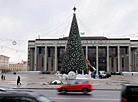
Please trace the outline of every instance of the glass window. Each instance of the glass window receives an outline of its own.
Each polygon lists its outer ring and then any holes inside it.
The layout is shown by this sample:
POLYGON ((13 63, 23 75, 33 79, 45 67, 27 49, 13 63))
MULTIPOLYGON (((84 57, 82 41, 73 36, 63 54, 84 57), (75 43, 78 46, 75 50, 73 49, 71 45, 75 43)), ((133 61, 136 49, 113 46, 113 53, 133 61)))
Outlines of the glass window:
POLYGON ((89 47, 88 50, 88 60, 89 60, 91 65, 94 67, 96 67, 96 47, 89 47))
POLYGON ((65 47, 57 47, 57 52, 58 64, 58 71, 60 71, 62 63, 63 57, 64 59, 65 51, 65 47))
POLYGON ((14 102, 14 98, 12 97, 0 97, 0 102, 14 102))
POLYGON ((107 56, 107 48, 105 47, 99 47, 98 50, 98 58, 99 70, 103 70, 106 71, 107 70, 106 67, 106 62, 107 58, 106 60, 107 56))
POLYGON ((78 81, 76 84, 84 84, 85 82, 78 81))
POLYGON ((72 85, 76 84, 76 81, 71 81, 73 82, 69 82, 68 85, 72 85))
POLYGON ((14 98, 16 102, 37 102, 34 98, 24 97, 16 97, 14 98))
POLYGON ((43 96, 39 96, 38 98, 37 96, 37 100, 40 102, 52 102, 52 100, 48 99, 48 98, 43 96))

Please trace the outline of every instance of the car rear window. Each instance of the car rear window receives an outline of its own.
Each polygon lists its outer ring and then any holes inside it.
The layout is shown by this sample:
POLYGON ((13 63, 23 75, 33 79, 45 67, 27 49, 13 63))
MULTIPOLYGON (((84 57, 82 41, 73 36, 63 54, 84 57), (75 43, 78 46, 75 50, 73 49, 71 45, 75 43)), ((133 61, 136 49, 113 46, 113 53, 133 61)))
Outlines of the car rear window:
POLYGON ((138 93, 138 86, 132 86, 134 87, 130 86, 132 87, 128 87, 128 92, 133 93, 138 93))

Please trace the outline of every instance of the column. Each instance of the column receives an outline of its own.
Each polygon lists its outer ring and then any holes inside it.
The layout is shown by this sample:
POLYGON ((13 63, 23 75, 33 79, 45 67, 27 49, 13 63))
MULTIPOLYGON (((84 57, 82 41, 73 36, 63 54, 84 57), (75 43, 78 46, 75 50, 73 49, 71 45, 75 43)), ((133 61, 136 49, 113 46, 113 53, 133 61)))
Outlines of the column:
POLYGON ((67 45, 65 45, 65 50, 66 52, 67 45))
POLYGON ((123 56, 121 54, 120 56, 120 72, 122 72, 122 60, 123 56))
MULTIPOLYGON (((30 59, 27 60, 30 62, 30 68, 28 65, 27 70, 28 71, 32 71, 34 69, 32 69, 34 64, 33 63, 33 51, 30 47, 30 59)), ((29 53, 29 52, 28 51, 28 53, 29 53)))
POLYGON ((98 65, 98 46, 96 46, 96 65, 97 73, 96 73, 98 76, 98 70, 99 72, 98 65))
POLYGON ((118 72, 120 72, 120 46, 118 46, 118 72))
POLYGON ((47 71, 47 45, 45 45, 45 56, 44 67, 44 71, 47 71))
POLYGON ((131 46, 129 44, 129 72, 131 72, 131 65, 130 67, 131 63, 131 46))
MULTIPOLYGON (((88 60, 88 46, 86 44, 86 60, 88 60)), ((88 61, 86 64, 87 72, 88 70, 88 61)))
POLYGON ((57 45, 55 45, 55 71, 57 71, 57 45))
POLYGON ((88 46, 86 44, 86 59, 88 59, 88 46))
MULTIPOLYGON (((109 46, 107 46, 107 72, 109 72, 109 46)), ((110 68, 111 68, 111 67, 110 66, 110 68)))
POLYGON ((34 63, 35 61, 34 65, 35 63, 34 67, 34 71, 36 71, 37 63, 37 46, 35 44, 35 58, 34 61, 35 59, 34 63))

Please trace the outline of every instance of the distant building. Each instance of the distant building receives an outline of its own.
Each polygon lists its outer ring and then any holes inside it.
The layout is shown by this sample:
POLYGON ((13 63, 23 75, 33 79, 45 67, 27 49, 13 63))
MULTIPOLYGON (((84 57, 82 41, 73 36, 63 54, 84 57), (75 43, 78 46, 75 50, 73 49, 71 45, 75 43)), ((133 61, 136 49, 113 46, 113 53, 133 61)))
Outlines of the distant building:
POLYGON ((11 58, 4 55, 0 55, 0 70, 1 72, 0 73, 4 73, 9 71, 9 59, 11 58))
MULTIPOLYGON (((81 37, 81 40, 83 48, 85 58, 89 60, 91 65, 95 67, 97 69, 103 71, 103 70, 109 72, 117 72, 132 71, 137 72, 138 70, 138 41, 136 40, 131 40, 128 38, 115 38, 97 37, 81 37)), ((67 39, 68 39, 66 36, 65 38, 53 39, 43 39, 29 40, 28 43, 28 70, 31 71, 60 71, 60 70, 66 49, 67 39)))
POLYGON ((9 70, 12 72, 21 71, 27 71, 27 61, 22 61, 24 62, 19 63, 21 62, 10 62, 9 66, 9 70))

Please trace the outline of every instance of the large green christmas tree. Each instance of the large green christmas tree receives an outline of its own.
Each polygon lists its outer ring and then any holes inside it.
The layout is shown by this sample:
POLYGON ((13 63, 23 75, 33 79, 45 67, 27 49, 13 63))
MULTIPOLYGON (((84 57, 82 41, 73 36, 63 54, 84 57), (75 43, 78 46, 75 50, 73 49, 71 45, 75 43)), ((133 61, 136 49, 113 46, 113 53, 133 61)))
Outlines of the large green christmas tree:
POLYGON ((74 71, 76 74, 76 69, 80 75, 81 74, 83 69, 84 73, 87 73, 86 64, 84 55, 81 42, 79 31, 76 18, 76 14, 74 12, 73 17, 73 18, 70 31, 68 41, 65 55, 62 63, 61 71, 62 75, 63 73, 67 74, 71 71, 74 71))

